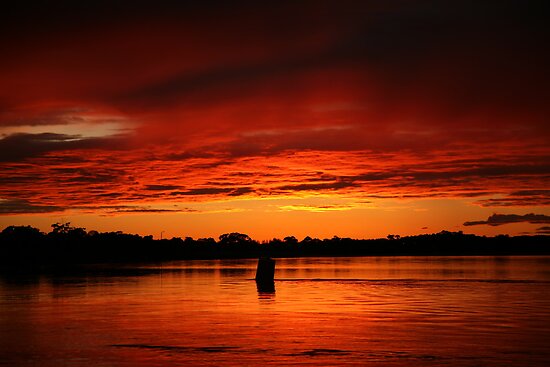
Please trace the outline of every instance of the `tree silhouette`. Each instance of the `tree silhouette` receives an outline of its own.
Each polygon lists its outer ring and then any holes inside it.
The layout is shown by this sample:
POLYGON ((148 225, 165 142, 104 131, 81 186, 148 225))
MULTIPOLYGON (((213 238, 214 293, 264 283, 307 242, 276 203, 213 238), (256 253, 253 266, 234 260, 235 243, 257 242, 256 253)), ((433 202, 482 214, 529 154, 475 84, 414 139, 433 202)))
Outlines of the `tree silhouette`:
POLYGON ((236 232, 232 232, 234 233, 229 233, 223 234, 219 236, 219 240, 220 244, 227 245, 242 244, 246 244, 254 242, 248 235, 236 232))
POLYGON ((286 236, 288 237, 284 237, 284 242, 289 245, 294 245, 298 244, 298 241, 296 237, 294 236, 286 236))
POLYGON ((43 235, 38 229, 28 225, 26 226, 9 226, 4 229, 1 233, 5 239, 16 238, 22 240, 28 240, 37 239, 43 236, 43 235))

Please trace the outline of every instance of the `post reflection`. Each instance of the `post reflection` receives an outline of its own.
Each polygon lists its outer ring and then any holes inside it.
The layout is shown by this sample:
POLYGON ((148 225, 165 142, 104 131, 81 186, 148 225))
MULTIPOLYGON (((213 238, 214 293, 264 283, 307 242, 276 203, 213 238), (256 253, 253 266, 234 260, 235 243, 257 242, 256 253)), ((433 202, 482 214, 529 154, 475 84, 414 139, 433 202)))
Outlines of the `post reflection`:
POLYGON ((273 280, 269 281, 256 281, 258 296, 259 299, 274 299, 275 295, 275 284, 273 280))

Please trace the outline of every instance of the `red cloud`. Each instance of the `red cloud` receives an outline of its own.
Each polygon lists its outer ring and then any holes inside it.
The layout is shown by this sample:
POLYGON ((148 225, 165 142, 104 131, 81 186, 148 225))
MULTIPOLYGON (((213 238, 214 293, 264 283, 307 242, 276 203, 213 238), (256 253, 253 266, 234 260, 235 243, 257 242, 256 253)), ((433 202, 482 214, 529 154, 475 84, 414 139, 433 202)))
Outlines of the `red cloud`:
POLYGON ((485 2, 472 6, 459 1, 444 4, 430 1, 416 3, 303 2, 211 4, 160 4, 151 9, 136 2, 131 8, 115 4, 92 3, 81 8, 67 1, 45 8, 41 5, 5 8, 8 18, 0 26, 0 85, 0 198, 22 202, 30 209, 81 206, 91 201, 106 205, 166 200, 210 200, 215 198, 320 193, 347 194, 363 197, 475 197, 481 205, 547 205, 548 159, 548 56, 540 51, 546 41, 543 15, 522 2, 485 2), (99 137, 61 131, 83 123, 96 126, 112 118, 122 131, 99 137), (30 127, 47 129, 38 133, 30 127))

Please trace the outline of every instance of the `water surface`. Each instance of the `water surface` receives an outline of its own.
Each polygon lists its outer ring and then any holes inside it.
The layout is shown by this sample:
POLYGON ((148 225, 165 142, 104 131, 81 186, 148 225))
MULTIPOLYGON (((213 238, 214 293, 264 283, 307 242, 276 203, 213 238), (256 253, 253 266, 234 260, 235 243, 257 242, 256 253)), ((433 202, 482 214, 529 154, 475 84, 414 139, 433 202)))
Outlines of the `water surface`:
POLYGON ((342 365, 375 366, 545 366, 550 357, 550 257, 363 257, 359 258, 327 258, 277 259, 275 292, 259 292, 254 281, 256 260, 199 261, 177 262, 153 265, 95 269, 81 274, 17 278, 5 276, 0 278, 0 364, 10 366, 250 366, 265 365, 292 366, 300 365, 315 366, 342 365))

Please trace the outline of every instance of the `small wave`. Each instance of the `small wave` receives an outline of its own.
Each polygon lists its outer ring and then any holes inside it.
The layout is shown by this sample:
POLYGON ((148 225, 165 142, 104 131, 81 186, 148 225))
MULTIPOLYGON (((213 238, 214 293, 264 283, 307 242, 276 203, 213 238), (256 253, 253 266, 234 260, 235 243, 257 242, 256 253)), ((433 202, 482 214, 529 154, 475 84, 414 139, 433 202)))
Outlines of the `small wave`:
POLYGON ((466 279, 462 278, 436 279, 416 279, 412 278, 392 279, 377 279, 355 278, 276 278, 275 282, 323 282, 354 283, 358 283, 360 282, 377 284, 390 283, 420 283, 424 282, 428 283, 439 282, 480 283, 517 283, 521 284, 525 283, 532 284, 549 284, 550 280, 537 280, 515 279, 466 279))
POLYGON ((141 344, 114 344, 110 347, 124 348, 128 348, 149 349, 165 351, 178 352, 189 352, 218 353, 224 353, 233 351, 241 348, 236 346, 212 346, 196 347, 174 346, 157 345, 141 344))
POLYGON ((315 349, 307 350, 295 353, 285 354, 287 356, 325 356, 344 355, 348 355, 352 353, 351 351, 342 350, 338 349, 331 349, 317 348, 315 349))

